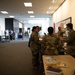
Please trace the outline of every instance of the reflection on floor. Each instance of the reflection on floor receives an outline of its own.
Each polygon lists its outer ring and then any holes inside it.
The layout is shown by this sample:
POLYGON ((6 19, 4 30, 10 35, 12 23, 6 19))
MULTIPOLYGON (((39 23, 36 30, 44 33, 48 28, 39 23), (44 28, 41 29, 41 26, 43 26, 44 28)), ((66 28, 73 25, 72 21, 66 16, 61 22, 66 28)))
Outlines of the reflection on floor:
POLYGON ((29 39, 27 38, 25 39, 20 39, 12 40, 9 42, 28 42, 29 39))
POLYGON ((20 39, 16 38, 15 40, 11 40, 7 39, 2 41, 3 43, 6 42, 28 42, 29 41, 29 37, 27 36, 26 36, 22 39, 21 37, 20 39))

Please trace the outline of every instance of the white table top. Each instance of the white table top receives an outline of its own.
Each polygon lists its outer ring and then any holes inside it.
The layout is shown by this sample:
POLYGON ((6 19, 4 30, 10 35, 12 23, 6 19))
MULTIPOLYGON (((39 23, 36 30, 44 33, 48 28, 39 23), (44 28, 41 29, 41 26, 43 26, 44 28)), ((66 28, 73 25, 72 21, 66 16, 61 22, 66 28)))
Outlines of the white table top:
POLYGON ((57 62, 62 62, 66 64, 66 67, 61 67, 62 72, 63 70, 63 75, 73 75, 75 68, 75 58, 71 57, 73 56, 67 55, 61 55, 53 56, 43 55, 43 61, 44 67, 45 75, 51 75, 51 74, 46 72, 47 65, 46 64, 46 60, 47 62, 46 58, 50 58, 48 57, 52 58, 57 62))

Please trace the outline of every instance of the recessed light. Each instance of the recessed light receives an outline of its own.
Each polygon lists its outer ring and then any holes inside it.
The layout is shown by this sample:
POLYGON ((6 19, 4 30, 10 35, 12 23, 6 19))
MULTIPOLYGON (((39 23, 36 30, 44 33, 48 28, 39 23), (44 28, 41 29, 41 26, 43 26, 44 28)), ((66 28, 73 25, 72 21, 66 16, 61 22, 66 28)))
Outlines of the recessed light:
POLYGON ((8 14, 8 12, 6 11, 1 11, 2 14, 8 14))
POLYGON ((25 7, 32 7, 32 3, 30 2, 26 2, 24 3, 25 7))
POLYGON ((35 12, 31 11, 28 11, 29 14, 33 14, 35 12))
POLYGON ((31 16, 29 17, 33 17, 35 16, 31 16))
POLYGON ((49 12, 50 11, 47 11, 47 15, 49 12))
POLYGON ((9 16, 10 18, 14 18, 14 16, 9 16))

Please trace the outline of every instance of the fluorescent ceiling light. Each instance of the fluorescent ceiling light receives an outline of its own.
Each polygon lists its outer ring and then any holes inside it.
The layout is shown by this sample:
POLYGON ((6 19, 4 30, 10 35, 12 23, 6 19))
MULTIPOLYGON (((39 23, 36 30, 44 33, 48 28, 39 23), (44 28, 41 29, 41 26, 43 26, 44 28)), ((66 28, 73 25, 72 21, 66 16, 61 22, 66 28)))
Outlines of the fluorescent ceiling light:
POLYGON ((52 3, 55 3, 56 1, 57 0, 52 0, 52 3))
POLYGON ((14 18, 14 16, 9 16, 10 18, 14 18))
POLYGON ((32 7, 32 3, 30 2, 26 2, 24 3, 25 7, 32 7))
POLYGON ((35 12, 31 11, 28 11, 29 14, 33 14, 35 12))
POLYGON ((48 14, 51 12, 47 11, 47 15, 48 14))
POLYGON ((6 11, 1 11, 2 14, 8 14, 8 12, 6 11))
POLYGON ((51 11, 48 11, 45 13, 50 14, 51 14, 51 11))
POLYGON ((29 20, 28 23, 33 24, 39 24, 44 23, 44 20, 29 20))
POLYGON ((31 16, 29 17, 33 17, 35 16, 31 16))

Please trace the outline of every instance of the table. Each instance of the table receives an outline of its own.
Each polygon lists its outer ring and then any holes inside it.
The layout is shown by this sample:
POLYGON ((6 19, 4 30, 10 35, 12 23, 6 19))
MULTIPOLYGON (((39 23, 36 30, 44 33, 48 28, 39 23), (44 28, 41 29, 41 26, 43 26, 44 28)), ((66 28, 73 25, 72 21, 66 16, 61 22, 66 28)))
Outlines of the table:
POLYGON ((47 61, 46 58, 53 57, 56 61, 57 62, 62 62, 66 63, 67 67, 63 67, 61 68, 63 72, 63 75, 75 75, 75 74, 73 74, 75 70, 75 58, 71 57, 73 56, 67 55, 61 55, 53 56, 43 55, 43 63, 44 67, 45 75, 52 75, 49 73, 47 73, 46 68, 47 68, 46 61, 47 61))

